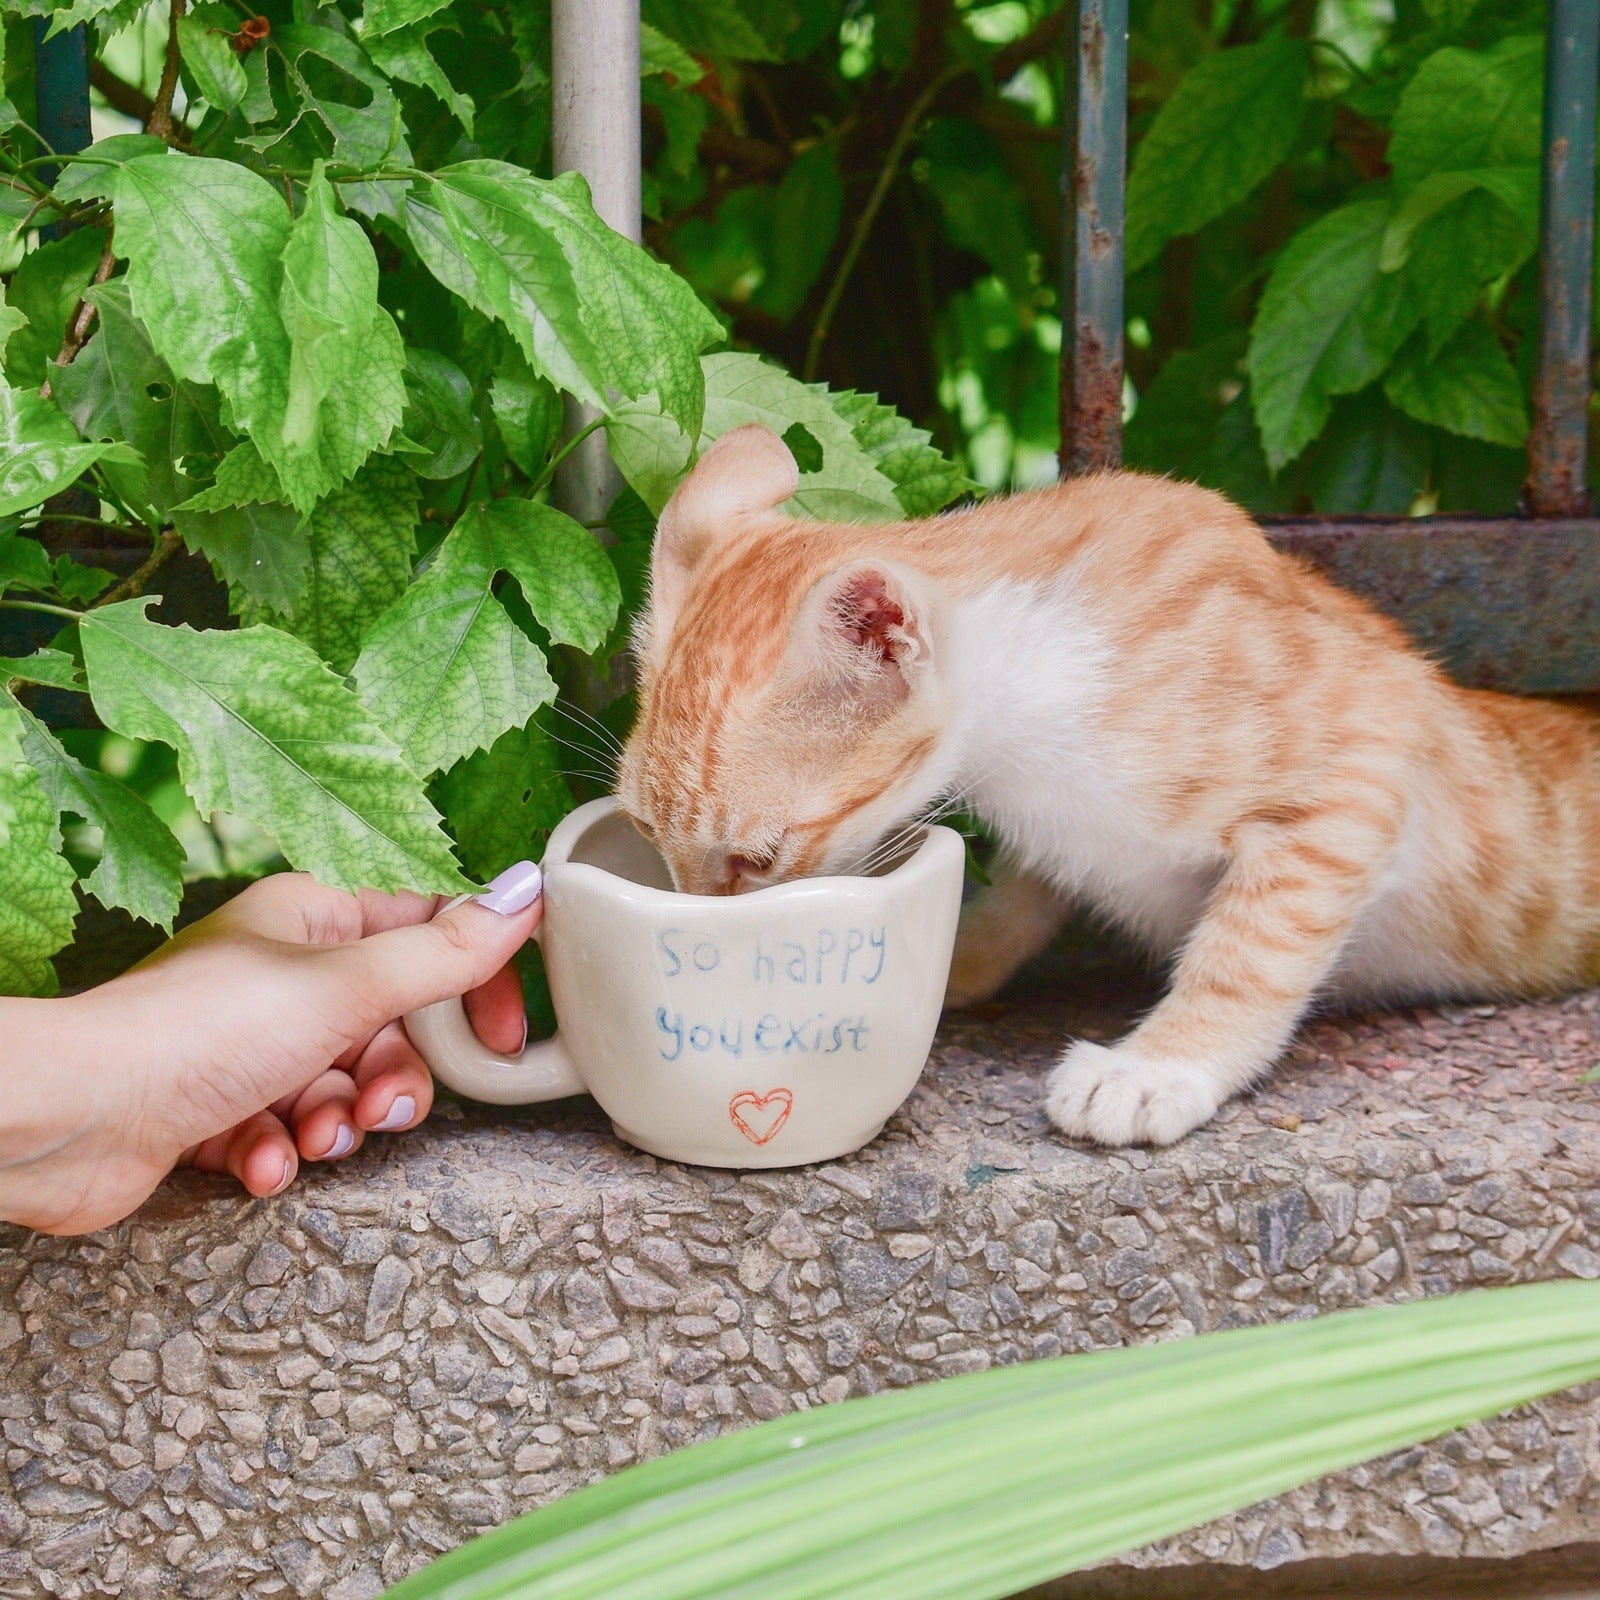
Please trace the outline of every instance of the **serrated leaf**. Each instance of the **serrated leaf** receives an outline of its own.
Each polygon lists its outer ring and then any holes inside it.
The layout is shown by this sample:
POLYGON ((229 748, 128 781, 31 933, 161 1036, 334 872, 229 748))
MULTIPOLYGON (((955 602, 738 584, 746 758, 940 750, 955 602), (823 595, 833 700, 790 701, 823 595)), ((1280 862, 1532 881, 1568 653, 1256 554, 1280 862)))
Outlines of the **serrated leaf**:
POLYGON ((488 748, 463 759, 434 781, 433 794, 447 822, 467 871, 484 882, 517 861, 541 857, 550 832, 573 807, 573 797, 560 773, 565 761, 563 751, 543 725, 544 711, 523 727, 509 729, 488 748))
POLYGON ((53 582, 58 595, 70 602, 86 603, 96 598, 116 582, 116 574, 108 570, 83 564, 66 555, 56 557, 53 570, 53 582))
POLYGON ((641 76, 670 75, 686 87, 698 82, 705 74, 705 70, 695 58, 676 41, 648 22, 642 22, 641 27, 641 76))
POLYGON ((148 332, 133 314, 125 281, 120 279, 89 289, 87 297, 97 308, 97 330, 72 363, 53 378, 55 396, 85 439, 123 441, 138 450, 146 467, 144 493, 155 512, 164 513, 198 487, 178 466, 188 456, 212 454, 225 447, 228 436, 220 424, 215 393, 179 380, 156 352, 148 332))
POLYGON ((1286 159, 1298 135, 1304 108, 1310 49, 1305 41, 1277 34, 1257 42, 1219 51, 1194 65, 1163 105, 1134 155, 1127 191, 1126 266, 1132 273, 1153 259, 1170 237, 1194 232, 1242 200, 1286 159))
POLYGON ((1403 516, 1428 483, 1431 463, 1430 433, 1391 406, 1373 389, 1335 404, 1330 422, 1307 457, 1307 483, 1316 513, 1326 516, 1361 515, 1403 516))
POLYGON ((875 462, 879 471, 893 483, 897 499, 908 517, 930 516, 960 498, 981 488, 931 444, 932 434, 914 426, 892 407, 881 404, 875 395, 848 390, 828 392, 821 386, 813 386, 850 426, 856 442, 875 462))
MULTIPOLYGON (((300 117, 320 122, 334 141, 328 159, 361 171, 377 168, 392 156, 408 162, 399 102, 387 80, 375 68, 354 40, 333 28, 296 23, 274 28, 271 37, 275 54, 284 64, 287 80, 300 105, 300 117), (311 72, 306 63, 308 56, 317 65, 311 72)), ((276 136, 268 136, 265 153, 270 153, 276 136)))
POLYGON ((335 887, 454 893, 465 887, 434 810, 399 750, 340 679, 303 643, 267 626, 217 633, 165 627, 146 620, 144 599, 97 608, 79 624, 94 706, 106 725, 128 737, 160 740, 176 748, 183 783, 203 815, 221 810, 247 818, 275 838, 291 863, 335 887))
POLYGON ((62 410, 33 390, 0 387, 0 516, 34 507, 71 484, 96 461, 107 459, 123 464, 139 464, 138 454, 123 444, 85 443, 62 410))
POLYGON ((641 13, 644 21, 688 49, 724 59, 770 61, 779 59, 779 52, 751 20, 737 0, 642 0, 641 13))
POLYGON ((451 0, 366 0, 363 13, 364 21, 363 38, 368 35, 381 36, 412 25, 434 15, 448 6, 451 0))
POLYGON ((446 287, 508 328, 531 365, 554 384, 607 411, 616 399, 658 394, 662 409, 692 433, 699 430, 704 393, 696 353, 723 335, 717 323, 682 278, 603 224, 593 211, 586 182, 575 172, 545 181, 501 162, 471 161, 439 170, 425 187, 418 183, 407 203, 407 230, 423 262, 446 287))
POLYGON ((0 994, 29 995, 54 992, 57 984, 49 958, 70 940, 77 909, 72 865, 59 854, 55 812, 34 769, 23 752, 23 713, 9 695, 0 694, 0 994))
POLYGON ((1400 98, 1386 155, 1403 194, 1434 173, 1521 165, 1536 167, 1540 164, 1543 85, 1543 39, 1537 35, 1515 35, 1482 52, 1449 47, 1435 52, 1422 62, 1400 98))
MULTIPOLYGON (((693 449, 696 455, 723 434, 744 423, 760 423, 781 436, 795 423, 801 423, 824 450, 822 471, 802 474, 798 491, 788 504, 797 514, 832 520, 886 520, 900 517, 903 510, 894 485, 857 441, 851 426, 821 394, 756 355, 722 351, 702 358, 706 395, 704 427, 693 449)), ((606 428, 611 453, 624 477, 654 514, 658 514, 686 471, 691 458, 691 440, 647 401, 619 408, 606 428)))
POLYGON ((435 351, 413 348, 406 350, 405 378, 408 406, 404 419, 405 434, 421 452, 411 456, 412 469, 425 478, 447 480, 468 469, 482 449, 482 432, 474 408, 472 383, 455 363, 435 351))
POLYGON ((17 387, 38 387, 61 349, 66 325, 97 268, 106 238, 102 230, 84 227, 28 253, 8 285, 8 303, 28 318, 27 326, 15 332, 7 344, 6 375, 17 387))
POLYGON ((1384 390, 1394 404, 1413 417, 1459 435, 1505 446, 1519 446, 1526 438, 1529 422, 1522 381, 1491 328, 1482 321, 1468 321, 1437 354, 1430 355, 1420 340, 1408 345, 1385 379, 1384 390))
POLYGON ((248 91, 244 67, 231 45, 229 33, 216 24, 228 14, 220 7, 207 6, 178 20, 177 33, 182 60, 199 92, 210 105, 227 113, 240 105, 248 91))
POLYGON ((96 141, 67 164, 54 184, 52 192, 60 201, 71 202, 111 198, 115 183, 115 168, 136 156, 161 154, 167 149, 166 142, 155 135, 130 133, 112 135, 96 141))
POLYGON ((285 497, 281 482, 275 470, 250 440, 244 440, 230 447, 219 463, 212 483, 201 488, 173 509, 180 511, 206 512, 247 506, 259 502, 284 504, 285 497))
POLYGON ((552 506, 534 501, 510 498, 492 501, 474 508, 487 526, 494 561, 516 579, 533 614, 554 643, 571 645, 589 654, 605 640, 616 619, 620 603, 615 569, 590 531, 552 506))
POLYGON ((82 692, 87 688, 77 663, 69 654, 53 648, 43 648, 28 657, 18 658, 0 657, 0 687, 9 681, 18 681, 63 690, 82 692))
POLYGON ((43 591, 52 587, 53 572, 49 558, 42 545, 34 538, 22 537, 8 531, 0 530, 0 595, 9 588, 18 586, 43 591))
POLYGON ((307 519, 288 505, 256 502, 240 506, 197 511, 179 509, 172 512, 174 526, 189 549, 206 557, 229 588, 236 611, 248 601, 277 612, 292 612, 302 604, 309 576, 310 546, 301 532, 307 519))
POLYGON ((127 280, 133 310, 178 378, 219 386, 235 424, 276 468, 291 503, 307 511, 319 496, 342 483, 399 425, 402 347, 391 317, 376 305, 376 260, 359 224, 334 216, 326 182, 312 184, 305 215, 292 223, 281 196, 265 180, 233 162, 171 155, 135 158, 119 169, 116 192, 117 248, 130 259, 127 280))
POLYGON ((102 857, 84 881, 86 888, 107 908, 119 908, 170 933, 182 897, 183 846, 140 796, 109 775, 87 767, 67 752, 39 721, 22 711, 22 747, 57 815, 71 812, 102 832, 102 857))
POLYGON ((366 37, 365 42, 375 66, 389 77, 426 89, 444 104, 461 123, 468 136, 473 136, 475 105, 471 97, 457 90, 434 57, 427 43, 427 36, 439 23, 426 21, 379 36, 366 37))
POLYGON ((524 503, 501 501, 470 506, 439 548, 431 564, 371 629, 352 673, 362 700, 402 745, 415 771, 428 776, 491 744, 510 727, 522 725, 557 693, 541 652, 509 616, 491 588, 498 571, 530 567, 531 555, 520 521, 505 517, 500 508, 524 503))
POLYGON ((403 463, 391 457, 373 457, 351 483, 317 504, 303 533, 309 561, 301 598, 290 613, 269 612, 261 618, 301 638, 337 671, 348 672, 359 654, 364 633, 404 593, 411 574, 419 498, 416 476, 403 463))
POLYGON ((511 460, 530 478, 537 478, 558 441, 563 421, 563 409, 559 395, 549 382, 532 371, 519 351, 512 345, 499 362, 490 386, 490 400, 495 419, 511 460))
POLYGON ((1316 221, 1296 236, 1280 255, 1259 305, 1251 333, 1248 357, 1253 405, 1269 465, 1274 471, 1298 455, 1326 422, 1332 395, 1355 392, 1380 375, 1416 324, 1421 311, 1400 275, 1379 272, 1379 257, 1391 210, 1388 200, 1364 200, 1349 204, 1316 221))
POLYGON ((8 303, 4 288, 0 285, 0 377, 4 376, 4 352, 13 334, 26 325, 27 319, 25 314, 8 303))

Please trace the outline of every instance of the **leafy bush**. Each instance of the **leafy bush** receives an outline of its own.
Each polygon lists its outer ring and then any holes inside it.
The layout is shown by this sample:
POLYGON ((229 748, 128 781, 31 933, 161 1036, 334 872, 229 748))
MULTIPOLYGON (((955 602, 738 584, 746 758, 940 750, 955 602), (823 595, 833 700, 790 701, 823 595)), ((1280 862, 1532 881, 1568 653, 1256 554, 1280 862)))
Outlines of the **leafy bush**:
MULTIPOLYGON (((535 849, 587 779, 555 702, 596 697, 640 598, 653 517, 700 444, 744 420, 784 432, 804 470, 799 509, 868 519, 935 511, 971 488, 1044 479, 1055 472, 1062 12, 1045 0, 643 0, 646 252, 598 224, 580 178, 549 178, 549 12, 541 0, 273 0, 261 16, 207 2, 170 19, 161 0, 13 0, 6 29, 0 179, 8 283, 0 315, 0 616, 34 618, 43 648, 0 671, 0 988, 38 989, 73 923, 74 885, 165 926, 177 907, 184 853, 138 792, 33 713, 83 691, 116 734, 170 746, 193 804, 255 823, 292 862, 339 884, 451 890, 535 849), (57 160, 32 133, 36 18, 91 26, 102 138, 80 157, 57 160), (629 487, 610 514, 610 548, 549 504, 567 400, 595 405, 629 487), (149 615, 185 548, 211 562, 239 627, 184 631, 176 601, 149 615)), ((1542 8, 1533 0, 1134 0, 1128 236, 1129 461, 1213 484, 1260 511, 1507 510, 1518 496, 1534 328, 1542 8)))

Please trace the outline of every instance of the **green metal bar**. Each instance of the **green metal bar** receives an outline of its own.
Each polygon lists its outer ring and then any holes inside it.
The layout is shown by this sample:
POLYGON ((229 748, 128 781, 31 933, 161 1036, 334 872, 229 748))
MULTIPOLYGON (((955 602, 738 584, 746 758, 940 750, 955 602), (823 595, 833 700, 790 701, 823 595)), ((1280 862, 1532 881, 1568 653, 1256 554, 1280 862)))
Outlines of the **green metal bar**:
POLYGON ((1597 75, 1600 70, 1600 9, 1595 0, 1550 0, 1548 13, 1542 197, 1540 366, 1535 386, 1527 498, 1530 510, 1538 516, 1576 516, 1587 510, 1587 411, 1591 389, 1591 307, 1594 265, 1597 75))
POLYGON ((1078 29, 1066 31, 1070 46, 1066 81, 1076 84, 1076 117, 1064 117, 1063 204, 1063 345, 1061 361, 1061 471, 1064 476, 1121 465, 1122 444, 1124 223, 1128 28, 1128 0, 1078 0, 1078 29))
MULTIPOLYGON (((51 153, 74 154, 92 143, 89 97, 89 54, 87 28, 83 23, 46 38, 52 18, 43 17, 35 19, 36 125, 51 153)), ((50 240, 66 230, 69 224, 57 222, 41 228, 41 236, 50 240)), ((53 165, 40 168, 40 177, 52 184, 59 172, 53 165)))

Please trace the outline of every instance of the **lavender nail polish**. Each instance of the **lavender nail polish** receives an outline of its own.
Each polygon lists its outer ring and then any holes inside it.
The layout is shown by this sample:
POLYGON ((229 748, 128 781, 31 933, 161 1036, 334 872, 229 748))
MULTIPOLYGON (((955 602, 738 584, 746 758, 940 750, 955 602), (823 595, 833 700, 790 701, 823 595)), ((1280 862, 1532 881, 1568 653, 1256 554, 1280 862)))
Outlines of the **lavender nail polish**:
POLYGON ((375 1125, 373 1131, 393 1131, 403 1128, 410 1123, 415 1114, 415 1099, 407 1094, 396 1097, 384 1119, 380 1123, 375 1125))
POLYGON ((539 865, 531 861, 522 861, 508 868, 494 878, 484 892, 474 897, 477 903, 503 916, 512 916, 528 908, 538 899, 542 891, 542 874, 539 865))
POLYGON ((289 1186, 294 1174, 294 1164, 292 1158, 285 1157, 283 1165, 283 1175, 278 1185, 270 1192, 273 1197, 282 1192, 289 1186))
POLYGON ((355 1142, 354 1134, 348 1126, 340 1123, 334 1143, 325 1154, 323 1159, 338 1159, 349 1153, 353 1149, 355 1142))

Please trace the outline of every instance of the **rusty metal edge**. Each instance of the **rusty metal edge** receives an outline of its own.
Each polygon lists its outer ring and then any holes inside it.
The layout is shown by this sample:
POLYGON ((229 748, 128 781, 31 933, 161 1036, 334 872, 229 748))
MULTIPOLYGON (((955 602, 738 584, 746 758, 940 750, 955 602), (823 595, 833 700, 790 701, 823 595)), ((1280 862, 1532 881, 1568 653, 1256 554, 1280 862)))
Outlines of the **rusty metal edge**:
POLYGON ((1275 547, 1300 557, 1340 585, 1401 623, 1416 643, 1464 685, 1536 694, 1583 693, 1600 690, 1600 516, 1566 518, 1262 519, 1262 527, 1275 547))

